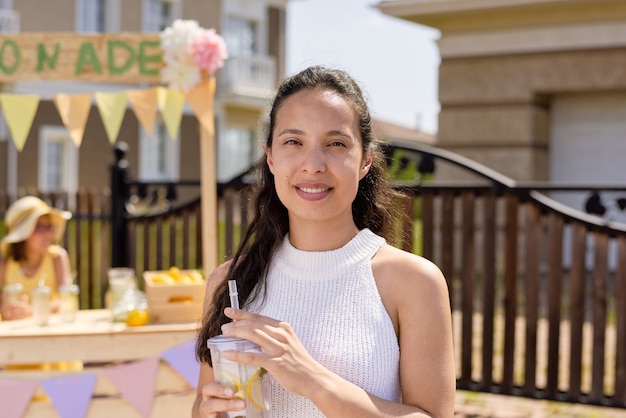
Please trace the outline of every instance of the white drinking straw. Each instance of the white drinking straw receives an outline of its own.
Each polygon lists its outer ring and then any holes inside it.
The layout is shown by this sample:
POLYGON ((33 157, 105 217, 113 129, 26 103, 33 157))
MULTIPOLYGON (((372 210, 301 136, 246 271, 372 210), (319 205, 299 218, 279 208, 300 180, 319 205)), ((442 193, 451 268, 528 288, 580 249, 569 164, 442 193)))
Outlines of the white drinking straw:
POLYGON ((237 285, 235 280, 229 280, 228 282, 230 301, 230 305, 232 308, 239 309, 239 302, 237 289, 237 285))

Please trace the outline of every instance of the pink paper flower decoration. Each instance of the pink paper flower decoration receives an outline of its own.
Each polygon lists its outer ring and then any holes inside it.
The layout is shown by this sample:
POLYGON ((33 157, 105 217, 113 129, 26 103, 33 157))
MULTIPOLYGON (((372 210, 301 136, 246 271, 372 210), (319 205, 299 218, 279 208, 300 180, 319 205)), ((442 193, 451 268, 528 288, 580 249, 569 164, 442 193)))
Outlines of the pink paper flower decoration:
POLYGON ((176 19, 173 24, 162 31, 160 45, 163 51, 163 61, 165 65, 161 70, 161 79, 171 88, 188 92, 206 76, 212 77, 217 69, 223 67, 224 61, 227 57, 227 51, 224 39, 213 29, 202 29, 195 20, 176 19))
POLYGON ((212 76, 216 70, 224 66, 224 60, 228 58, 226 46, 223 38, 213 29, 202 29, 195 37, 191 46, 192 54, 195 62, 199 69, 205 71, 208 75, 212 76))

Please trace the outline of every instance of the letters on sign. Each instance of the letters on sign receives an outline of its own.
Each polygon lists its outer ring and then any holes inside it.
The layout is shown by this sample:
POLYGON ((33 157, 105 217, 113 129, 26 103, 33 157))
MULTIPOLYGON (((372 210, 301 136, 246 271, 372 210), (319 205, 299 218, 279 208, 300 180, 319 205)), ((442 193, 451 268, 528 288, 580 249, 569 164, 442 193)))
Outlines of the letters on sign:
POLYGON ((160 39, 158 34, 132 34, 128 33, 116 34, 34 33, 21 33, 0 35, 0 82, 7 82, 33 80, 70 80, 123 83, 158 82, 160 69, 162 65, 162 51, 160 47, 160 39))

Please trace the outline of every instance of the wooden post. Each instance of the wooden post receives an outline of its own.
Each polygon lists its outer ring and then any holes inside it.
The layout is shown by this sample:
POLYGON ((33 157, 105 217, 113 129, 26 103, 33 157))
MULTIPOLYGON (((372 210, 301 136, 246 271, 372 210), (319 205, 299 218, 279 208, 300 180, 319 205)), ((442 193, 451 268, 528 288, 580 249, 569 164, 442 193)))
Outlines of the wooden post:
POLYGON ((217 265, 218 252, 217 249, 217 197, 215 155, 216 148, 214 134, 201 126, 200 137, 200 149, 201 191, 202 227, 202 257, 203 255, 202 265, 206 275, 213 271, 217 265))
POLYGON ((218 227, 217 218, 217 191, 216 168, 216 147, 214 123, 214 115, 213 104, 215 88, 215 80, 213 77, 209 82, 208 96, 206 100, 209 105, 204 108, 204 113, 200 118, 200 155, 201 189, 202 231, 202 265, 206 276, 209 274, 217 267, 218 255, 217 245, 218 241, 217 231, 218 227))

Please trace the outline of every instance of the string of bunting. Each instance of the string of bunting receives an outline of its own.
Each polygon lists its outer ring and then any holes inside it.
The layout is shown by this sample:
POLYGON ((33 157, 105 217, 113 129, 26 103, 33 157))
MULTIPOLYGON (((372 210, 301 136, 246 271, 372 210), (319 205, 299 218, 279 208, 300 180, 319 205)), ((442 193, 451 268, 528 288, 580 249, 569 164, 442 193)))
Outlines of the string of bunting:
POLYGON ((163 358, 195 391, 200 366, 195 356, 195 340, 190 340, 165 351, 156 357, 108 367, 97 372, 87 372, 68 373, 63 376, 40 379, 26 378, 0 379, 0 402, 3 418, 20 418, 24 416, 34 394, 39 386, 45 391, 58 414, 62 418, 83 418, 87 416, 96 383, 99 378, 105 377, 114 384, 122 397, 144 418, 149 418, 152 412, 159 361, 163 358))
MULTIPOLYGON (((172 26, 166 28, 160 33, 163 65, 160 71, 161 81, 165 84, 144 89, 131 89, 118 92, 90 92, 71 95, 60 93, 53 96, 53 101, 62 121, 75 145, 80 147, 93 100, 104 126, 110 144, 116 143, 128 103, 145 132, 152 136, 158 110, 161 115, 167 131, 171 139, 176 139, 180 126, 186 101, 204 129, 214 134, 213 107, 215 88, 214 72, 222 67, 228 56, 224 39, 212 29, 201 28, 196 21, 179 19, 173 22, 172 26)), ((31 129, 41 99, 39 95, 29 94, 0 93, 0 104, 12 139, 18 151, 22 151, 31 129)))
MULTIPOLYGON (((162 86, 111 93, 107 92, 84 93, 73 95, 59 93, 52 98, 62 120, 77 147, 81 145, 88 116, 94 99, 110 142, 116 141, 128 104, 147 133, 152 135, 158 109, 161 114, 168 133, 172 139, 176 138, 186 101, 198 119, 203 129, 211 138, 214 134, 213 105, 215 86, 214 72, 223 66, 223 60, 228 58, 224 41, 213 29, 203 29, 193 20, 178 20, 162 32, 160 46, 163 51, 161 74, 162 86)), ((60 418, 84 418, 88 411, 98 379, 104 377, 114 384, 122 397, 144 418, 150 417, 154 400, 157 371, 161 359, 168 363, 195 389, 200 366, 195 357, 195 341, 191 340, 165 351, 160 356, 107 367, 98 371, 86 371, 45 378, 0 378, 0 402, 2 418, 20 418, 24 416, 32 399, 38 388, 44 389, 60 418)), ((22 150, 28 137, 40 100, 39 95, 23 95, 8 93, 0 93, 0 104, 10 132, 17 149, 22 150)))

